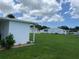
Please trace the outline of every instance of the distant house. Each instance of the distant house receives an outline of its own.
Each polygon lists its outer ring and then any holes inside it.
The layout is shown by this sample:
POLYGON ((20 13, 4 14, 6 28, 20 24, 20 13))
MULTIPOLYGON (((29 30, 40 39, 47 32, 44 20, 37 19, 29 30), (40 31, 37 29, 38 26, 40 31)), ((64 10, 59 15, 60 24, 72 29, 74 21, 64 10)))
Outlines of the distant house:
POLYGON ((31 26, 31 30, 30 33, 34 33, 32 32, 36 33, 40 33, 40 31, 36 28, 32 28, 31 26))
MULTIPOLYGON (((66 33, 63 29, 57 28, 55 28, 43 29, 39 31, 36 27, 34 30, 35 33, 47 33, 60 34, 66 34, 66 33)), ((33 33, 33 31, 30 32, 33 33)))
POLYGON ((79 31, 75 32, 71 32, 75 35, 79 35, 79 31))
POLYGON ((48 28, 48 33, 59 34, 65 34, 65 31, 63 29, 57 28, 50 28, 49 30, 48 28))
POLYGON ((42 29, 44 30, 40 30, 40 33, 48 33, 48 29, 42 29))
POLYGON ((39 29, 35 28, 36 29, 31 28, 31 33, 35 32, 36 33, 48 33, 48 29, 37 30, 39 29))
POLYGON ((10 18, 6 18, 0 17, 0 34, 1 38, 5 38, 7 35, 11 33, 11 35, 12 33, 16 42, 15 45, 21 44, 25 44, 30 41, 29 39, 29 35, 31 28, 30 30, 30 25, 34 25, 34 23, 32 22, 30 22, 23 20, 14 19, 10 18))

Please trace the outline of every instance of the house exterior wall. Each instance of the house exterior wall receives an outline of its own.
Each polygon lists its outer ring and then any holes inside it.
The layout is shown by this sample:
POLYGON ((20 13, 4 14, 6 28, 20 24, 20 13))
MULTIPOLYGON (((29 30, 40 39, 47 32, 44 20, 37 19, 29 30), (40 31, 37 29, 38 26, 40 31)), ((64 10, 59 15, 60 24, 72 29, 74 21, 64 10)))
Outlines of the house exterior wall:
POLYGON ((14 36, 15 41, 16 41, 15 45, 22 44, 24 44, 28 42, 29 40, 29 35, 30 29, 30 25, 25 23, 18 22, 14 22, 10 21, 9 24, 9 33, 13 34, 14 36))
POLYGON ((8 34, 9 26, 9 22, 7 21, 0 21, 0 34, 2 38, 5 38, 8 34))

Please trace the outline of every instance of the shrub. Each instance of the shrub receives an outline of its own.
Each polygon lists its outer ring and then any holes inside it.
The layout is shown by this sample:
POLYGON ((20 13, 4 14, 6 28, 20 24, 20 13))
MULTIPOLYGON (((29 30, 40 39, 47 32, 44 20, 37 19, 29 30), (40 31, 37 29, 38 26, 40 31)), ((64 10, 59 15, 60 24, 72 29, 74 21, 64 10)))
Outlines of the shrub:
POLYGON ((1 35, 0 37, 0 46, 1 44, 1 35))
POLYGON ((12 34, 9 35, 4 38, 6 39, 1 39, 1 47, 6 48, 4 49, 9 49, 14 45, 15 41, 12 34))
POLYGON ((5 47, 6 43, 5 45, 5 39, 1 39, 0 42, 0 44, 2 48, 5 47))

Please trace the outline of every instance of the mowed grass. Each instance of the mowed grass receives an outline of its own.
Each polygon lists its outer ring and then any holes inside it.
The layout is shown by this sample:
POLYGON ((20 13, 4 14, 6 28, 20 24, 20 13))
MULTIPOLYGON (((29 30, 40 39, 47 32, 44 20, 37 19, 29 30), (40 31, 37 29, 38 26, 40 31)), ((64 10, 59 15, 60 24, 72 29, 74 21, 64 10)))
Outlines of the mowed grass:
POLYGON ((20 48, 9 49, 11 50, 0 51, 0 59, 79 59, 79 36, 69 35, 65 35, 67 36, 62 35, 48 34, 36 34, 36 42, 33 46, 29 46, 20 48))

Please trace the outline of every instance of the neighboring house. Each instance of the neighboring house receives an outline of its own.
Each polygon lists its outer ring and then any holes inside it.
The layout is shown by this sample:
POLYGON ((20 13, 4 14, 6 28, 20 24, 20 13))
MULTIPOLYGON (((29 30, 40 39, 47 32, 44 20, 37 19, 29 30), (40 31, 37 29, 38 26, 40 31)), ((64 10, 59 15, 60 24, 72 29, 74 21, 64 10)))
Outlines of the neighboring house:
POLYGON ((79 31, 75 32, 71 32, 75 35, 79 35, 79 31))
POLYGON ((29 35, 31 28, 30 30, 30 25, 34 25, 36 23, 25 21, 26 20, 21 20, 9 18, 4 18, 0 17, 0 32, 1 38, 5 38, 7 35, 11 33, 11 35, 12 33, 16 42, 15 45, 21 44, 25 44, 30 41, 29 38, 30 36, 29 35))
POLYGON ((30 34, 31 33, 40 33, 40 31, 36 28, 31 28, 30 34))
POLYGON ((65 34, 65 31, 63 29, 57 28, 50 28, 48 31, 48 33, 59 34, 65 34))
POLYGON ((40 33, 48 33, 48 29, 42 29, 44 30, 40 30, 40 33))
MULTIPOLYGON (((44 29, 39 31, 38 29, 34 29, 34 32, 37 33, 48 33, 59 34, 66 34, 66 33, 63 29, 57 28, 50 28, 48 29, 44 29)), ((33 32, 32 30, 31 33, 33 32)))
POLYGON ((38 30, 36 27, 35 29, 31 28, 31 33, 35 32, 36 33, 48 33, 48 29, 38 30))

